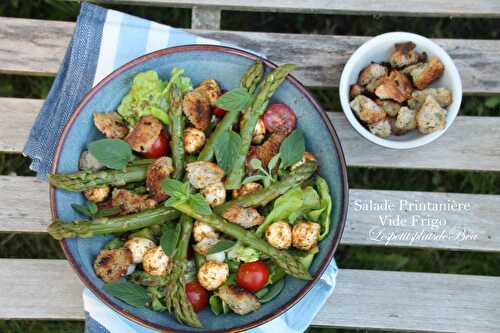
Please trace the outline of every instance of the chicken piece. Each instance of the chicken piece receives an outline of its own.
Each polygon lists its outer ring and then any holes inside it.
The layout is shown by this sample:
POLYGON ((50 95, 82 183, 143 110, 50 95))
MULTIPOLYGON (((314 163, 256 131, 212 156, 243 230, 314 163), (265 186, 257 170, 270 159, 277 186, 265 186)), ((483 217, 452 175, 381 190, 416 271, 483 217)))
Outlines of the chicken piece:
POLYGON ((123 189, 114 189, 112 195, 112 207, 120 207, 122 213, 126 214, 139 212, 148 209, 156 207, 156 201, 150 198, 146 195, 139 195, 127 190, 123 189))
POLYGON ((171 265, 169 265, 170 261, 169 257, 165 254, 161 246, 157 246, 150 249, 144 254, 143 261, 143 265, 144 271, 152 275, 159 276, 165 276, 170 272, 171 265))
POLYGON ((214 261, 206 261, 200 268, 197 275, 199 283, 207 290, 214 290, 221 286, 227 279, 229 275, 229 268, 227 264, 214 261))
POLYGON ((187 177, 192 186, 198 189, 206 187, 209 185, 221 182, 224 176, 224 170, 216 164, 212 162, 204 161, 196 161, 187 164, 186 169, 187 173, 187 177))
POLYGON ((388 74, 388 70, 386 66, 374 63, 370 64, 362 70, 359 76, 358 80, 358 84, 362 86, 365 86, 388 74))
POLYGON ((259 309, 261 305, 256 296, 249 292, 245 290, 235 286, 228 285, 224 285, 218 289, 217 294, 231 309, 234 313, 241 315, 245 315, 251 312, 255 311, 259 309))
POLYGON ((274 133, 261 145, 257 146, 255 151, 257 158, 261 161, 264 166, 267 166, 269 162, 275 155, 279 153, 279 149, 281 144, 287 136, 281 133, 274 133))
POLYGON ((193 237, 196 242, 200 242, 205 239, 217 239, 219 238, 219 234, 215 229, 208 225, 204 223, 196 220, 193 226, 193 237))
POLYGON ((119 281, 122 277, 126 275, 129 267, 132 263, 132 254, 130 250, 126 248, 118 248, 120 249, 108 250, 103 250, 99 253, 94 262, 94 268, 96 275, 102 279, 105 283, 115 282, 119 281))
POLYGON ((240 225, 242 227, 247 229, 252 227, 263 223, 264 219, 255 208, 245 208, 234 205, 225 212, 224 211, 223 217, 230 222, 236 224, 240 225))
POLYGON ((108 185, 104 185, 99 187, 88 189, 83 192, 84 196, 90 201, 95 203, 99 203, 105 201, 109 195, 110 193, 110 188, 108 185))
POLYGON ((254 144, 261 144, 265 138, 266 130, 265 124, 262 118, 263 117, 259 118, 257 122, 253 133, 252 142, 254 144))
POLYGON ((212 107, 214 105, 216 101, 221 95, 221 90, 218 84, 215 80, 205 80, 200 83, 200 85, 195 89, 204 92, 208 99, 212 107))
POLYGON ((356 96, 361 95, 365 93, 365 88, 357 84, 353 84, 350 89, 350 94, 349 92, 350 100, 351 100, 355 98, 356 96))
POLYGON ((320 229, 319 223, 302 221, 293 226, 292 233, 292 242, 294 247, 306 251, 308 251, 315 247, 319 239, 320 229))
POLYGON ((89 151, 85 150, 81 154, 79 162, 79 166, 80 170, 88 170, 97 171, 101 170, 105 168, 105 165, 99 162, 89 151))
POLYGON ((168 194, 164 191, 161 184, 164 179, 169 178, 172 172, 174 171, 172 159, 169 157, 160 157, 148 166, 146 178, 146 185, 148 189, 150 194, 155 201, 160 202, 165 200, 168 198, 168 194))
POLYGON ((396 121, 394 125, 396 128, 402 131, 406 132, 416 128, 417 124, 416 123, 416 111, 411 109, 407 107, 402 107, 399 112, 396 118, 396 121))
POLYGON ((134 237, 125 242, 124 247, 130 250, 132 254, 132 260, 134 264, 142 263, 146 252, 151 249, 156 247, 156 244, 151 240, 147 238, 141 237, 134 237))
POLYGON ((413 90, 412 84, 408 78, 400 72, 396 70, 393 70, 388 77, 384 77, 382 80, 382 84, 378 86, 375 90, 375 94, 378 98, 383 99, 391 99, 396 101, 402 103, 411 97, 411 94, 413 90))
POLYGON ((238 189, 233 190, 232 193, 232 198, 235 199, 241 196, 256 192, 262 189, 262 185, 259 183, 253 182, 249 182, 251 183, 244 184, 238 189))
POLYGON ((441 129, 444 129, 446 125, 446 110, 440 107, 439 103, 430 95, 429 95, 420 109, 417 113, 416 117, 417 127, 420 132, 424 134, 428 134, 441 129))
POLYGON ((293 171, 295 170, 309 161, 316 161, 316 160, 315 156, 311 153, 309 152, 305 152, 301 160, 297 162, 291 166, 291 171, 293 171))
POLYGON ((200 191, 203 196, 210 206, 215 207, 220 205, 225 202, 226 196, 226 191, 223 183, 222 182, 218 182, 218 183, 211 184, 205 187, 200 191))
POLYGON ((192 154, 200 151, 203 146, 204 146, 206 141, 206 137, 204 132, 195 128, 188 128, 184 130, 184 136, 183 140, 184 144, 184 149, 188 154, 192 154))
POLYGON ((408 101, 408 105, 411 109, 415 110, 419 110, 424 103, 427 96, 430 95, 437 101, 442 108, 446 108, 448 106, 452 103, 452 95, 449 89, 443 88, 430 88, 422 90, 416 90, 412 93, 412 97, 408 101))
POLYGON ((382 138, 386 138, 390 136, 391 134, 391 126, 388 119, 387 118, 385 119, 380 121, 376 123, 370 124, 368 126, 369 131, 373 134, 377 136, 382 138))
POLYGON ((204 238, 193 246, 193 250, 197 253, 203 255, 207 255, 209 249, 217 243, 219 242, 219 238, 204 238))
POLYGON ((146 117, 141 117, 139 121, 129 134, 125 137, 125 141, 131 146, 134 151, 142 153, 147 151, 151 148, 153 144, 158 138, 162 129, 162 125, 159 120, 154 117, 150 116, 144 116, 146 117))
POLYGON ((386 112, 389 117, 396 117, 400 109, 400 104, 390 100, 384 100, 376 99, 375 102, 378 105, 386 112))
POLYGON ((208 127, 210 123, 211 115, 211 105, 210 100, 206 93, 202 90, 195 89, 184 96, 183 101, 183 111, 186 116, 193 125, 196 128, 204 132, 208 127))
POLYGON ((400 68, 418 63, 416 62, 426 61, 426 53, 420 54, 414 50, 416 46, 413 42, 407 42, 405 43, 399 43, 395 44, 395 49, 390 56, 389 61, 392 67, 400 68))
POLYGON ((416 88, 421 90, 426 88, 433 82, 441 77, 444 72, 444 66, 438 58, 434 57, 428 62, 423 66, 417 67, 410 72, 410 75, 414 84, 416 88))
POLYGON ((268 226, 265 232, 265 238, 270 245, 278 249, 287 249, 291 246, 292 242, 292 229, 290 225, 285 221, 277 221, 268 226))
POLYGON ((106 135, 107 138, 114 139, 121 139, 125 137, 129 132, 127 124, 121 116, 116 112, 112 112, 102 113, 94 112, 93 115, 94 119, 94 123, 97 129, 101 132, 106 135))
POLYGON ((353 110, 361 121, 370 124, 378 122, 385 119, 386 115, 385 111, 368 97, 362 95, 358 95, 353 101, 351 101, 350 105, 353 110))

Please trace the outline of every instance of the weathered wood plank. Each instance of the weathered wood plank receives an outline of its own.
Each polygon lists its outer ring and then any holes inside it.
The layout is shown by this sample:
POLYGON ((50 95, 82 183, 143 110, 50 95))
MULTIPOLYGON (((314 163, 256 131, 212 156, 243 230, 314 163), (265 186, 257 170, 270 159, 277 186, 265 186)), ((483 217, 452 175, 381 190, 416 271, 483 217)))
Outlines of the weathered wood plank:
MULTIPOLYGON (((311 324, 322 326, 407 330, 418 332, 497 332, 500 325, 500 311, 498 307, 498 299, 500 295, 500 278, 492 277, 440 274, 369 271, 363 270, 340 270, 335 291, 311 324)), ((83 286, 65 260, 30 260, 0 259, 2 270, 0 277, 0 319, 83 319, 84 315, 81 296, 83 286)))
MULTIPOLYGON (((500 216, 500 196, 442 193, 362 190, 350 190, 350 203, 347 222, 341 244, 349 245, 388 246, 498 252, 500 248, 500 238, 498 230, 498 216, 500 216), (417 211, 415 206, 408 207, 408 203, 418 203, 418 205, 455 203, 465 205, 460 210, 442 209, 438 211, 417 211), (395 206, 392 210, 379 210, 374 206, 385 204, 385 201, 395 206), (395 223, 398 215, 407 222, 405 226, 395 223), (365 208, 372 202, 372 207, 365 208), (434 221, 427 220, 430 216, 434 221)), ((46 232, 46 228, 50 220, 49 203, 47 184, 30 177, 0 176, 0 232, 30 232, 41 233, 46 232)))
MULTIPOLYGON (((352 166, 362 166, 396 168, 477 170, 496 171, 500 170, 500 148, 497 143, 500 139, 500 117, 459 117, 450 129, 439 139, 435 142, 414 150, 401 151, 388 149, 377 146, 367 141, 355 132, 342 114, 337 112, 328 114, 338 133, 345 152, 348 164, 352 166), (465 132, 468 140, 463 140, 465 132)), ((0 151, 15 152, 21 151, 28 136, 30 128, 43 101, 26 99, 8 98, 0 98, 0 151)))
POLYGON ((113 3, 176 7, 207 6, 227 10, 250 11, 281 12, 313 13, 320 14, 344 14, 367 15, 425 16, 466 17, 500 17, 500 3, 495 0, 478 0, 474 1, 462 0, 449 1, 445 0, 420 0, 412 1, 410 6, 401 6, 400 0, 387 0, 374 2, 370 0, 352 0, 348 1, 338 0, 305 0, 301 1, 287 0, 263 1, 228 0, 198 0, 194 1, 160 0, 94 0, 94 2, 105 3, 113 3))
MULTIPOLYGON (((262 33, 218 31, 194 30, 197 34, 256 51, 267 56, 277 63, 291 62, 300 65, 295 74, 305 85, 321 87, 337 86, 343 66, 354 50, 368 38, 364 37, 262 33)), ((75 23, 8 18, 0 18, 0 73, 7 73, 42 75, 54 75, 58 70, 75 23)), ((496 73, 500 72, 500 63, 497 58, 500 53, 500 41, 490 40, 439 39, 435 41, 444 47, 454 59, 462 77, 464 92, 468 94, 489 94, 500 93, 500 80, 496 73)))
POLYGON ((207 7, 200 7, 196 6, 192 8, 191 27, 194 29, 200 29, 219 30, 221 22, 221 11, 218 9, 207 7))

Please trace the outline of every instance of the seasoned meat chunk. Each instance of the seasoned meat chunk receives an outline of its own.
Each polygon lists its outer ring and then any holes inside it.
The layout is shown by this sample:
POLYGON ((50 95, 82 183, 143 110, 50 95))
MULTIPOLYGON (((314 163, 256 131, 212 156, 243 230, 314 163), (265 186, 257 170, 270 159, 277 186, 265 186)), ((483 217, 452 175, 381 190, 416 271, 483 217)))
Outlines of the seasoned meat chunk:
POLYGON ((293 242, 293 247, 306 251, 308 251, 315 247, 319 239, 320 230, 320 226, 318 223, 301 221, 293 226, 292 234, 293 242))
POLYGON ((400 130, 405 132, 416 128, 416 111, 411 109, 407 107, 402 107, 399 112, 396 118, 395 127, 400 130))
POLYGON ((265 232, 265 238, 270 245, 278 249, 287 249, 291 246, 292 242, 292 229, 290 225, 285 221, 277 221, 268 226, 265 232))
POLYGON ((187 177, 192 186, 198 189, 200 189, 212 184, 220 182, 224 176, 224 170, 216 164, 212 162, 204 161, 195 161, 187 164, 186 169, 187 173, 187 177))
POLYGON ((444 129, 446 125, 446 110, 440 107, 439 103, 431 96, 429 95, 420 109, 417 113, 416 118, 417 123, 417 127, 420 132, 424 134, 428 134, 441 129, 444 129))
POLYGON ((264 219, 255 208, 245 208, 234 205, 226 211, 223 215, 224 218, 230 222, 237 224, 247 229, 252 227, 263 223, 264 219))
POLYGON ((156 201, 150 198, 146 195, 139 195, 127 190, 123 189, 114 189, 112 195, 112 206, 115 207, 120 207, 120 208, 124 214, 134 213, 146 210, 147 209, 154 208, 156 205, 156 201))
POLYGON ((90 201, 95 203, 99 203, 105 201, 109 195, 110 193, 110 188, 108 185, 104 185, 99 187, 88 189, 84 191, 84 196, 90 201))
POLYGON ((146 117, 141 117, 139 121, 125 139, 126 142, 130 144, 130 145, 134 151, 143 153, 149 150, 153 144, 158 138, 162 129, 162 125, 159 120, 154 117, 150 116, 144 116, 146 117))
POLYGON ((209 97, 202 91, 196 89, 184 95, 183 102, 183 111, 186 116, 193 125, 196 128, 204 132, 208 127, 210 123, 211 113, 211 105, 209 97))
POLYGON ((411 83, 406 76, 397 70, 393 70, 389 76, 382 79, 382 84, 378 86, 375 90, 375 94, 378 98, 383 99, 391 99, 401 103, 405 101, 410 98, 413 88, 411 83))
POLYGON ((428 86, 433 82, 441 77, 444 71, 444 66, 438 58, 434 57, 427 63, 423 66, 417 67, 410 72, 411 77, 415 87, 421 90, 426 88, 428 86))
POLYGON ((370 124, 369 123, 368 127, 371 133, 382 138, 386 138, 390 136, 391 134, 391 126, 388 119, 387 118, 385 119, 380 121, 376 123, 370 124))
POLYGON ((229 269, 228 264, 214 261, 208 261, 200 267, 197 276, 198 280, 203 287, 208 290, 215 290, 224 283, 227 279, 229 275, 229 269))
POLYGON ((355 84, 351 86, 350 93, 349 95, 351 100, 355 98, 356 96, 364 94, 365 90, 365 88, 357 84, 355 84))
POLYGON ((386 66, 381 65, 379 64, 374 63, 370 64, 362 70, 359 76, 358 80, 358 84, 362 86, 365 86, 373 82, 379 78, 387 75, 388 74, 388 70, 386 66))
POLYGON ((112 112, 102 113, 94 112, 93 115, 94 119, 94 123, 97 129, 107 136, 107 138, 116 139, 122 139, 127 135, 129 131, 126 123, 120 115, 116 112, 112 112))
POLYGON ((424 52, 424 54, 420 54, 414 50, 416 46, 413 42, 408 42, 404 43, 399 43, 395 44, 395 49, 390 56, 389 61, 392 67, 400 68, 405 66, 412 65, 418 62, 426 60, 426 56, 424 52))
POLYGON ((119 281, 122 277, 126 275, 129 265, 132 264, 132 254, 129 249, 125 248, 118 248, 120 249, 108 250, 102 250, 98 255, 95 260, 94 265, 94 269, 97 276, 101 278, 105 282, 109 283, 119 281))
POLYGON ((153 199, 158 202, 164 201, 168 198, 168 194, 163 190, 161 183, 165 178, 169 178, 174 169, 172 165, 172 159, 169 157, 160 157, 155 161, 148 166, 146 178, 146 185, 153 199))
POLYGON ((358 95, 350 104, 351 108, 352 108, 360 120, 366 123, 370 124, 378 122, 385 119, 386 115, 385 111, 368 97, 362 95, 358 95))
POLYGON ((428 95, 431 95, 439 104, 442 108, 446 108, 448 106, 452 103, 452 95, 449 89, 443 88, 429 88, 422 90, 416 90, 412 93, 412 97, 408 101, 408 106, 412 109, 419 110, 424 103, 428 95))
POLYGON ((256 192, 262 189, 262 185, 259 183, 253 182, 249 182, 251 183, 244 184, 238 189, 233 190, 232 193, 232 198, 234 199, 240 196, 241 196, 256 192))
POLYGON ((396 117, 400 109, 400 104, 390 100, 382 100, 378 99, 374 102, 378 105, 386 112, 389 117, 396 117))
POLYGON ((259 309, 261 305, 256 296, 249 292, 235 286, 228 285, 224 285, 218 289, 217 295, 230 307, 232 311, 240 315, 245 315, 251 312, 255 311, 259 309))
POLYGON ((267 166, 269 162, 279 151, 280 146, 286 137, 286 135, 281 133, 274 133, 261 145, 257 146, 255 151, 257 158, 261 161, 264 166, 267 166))

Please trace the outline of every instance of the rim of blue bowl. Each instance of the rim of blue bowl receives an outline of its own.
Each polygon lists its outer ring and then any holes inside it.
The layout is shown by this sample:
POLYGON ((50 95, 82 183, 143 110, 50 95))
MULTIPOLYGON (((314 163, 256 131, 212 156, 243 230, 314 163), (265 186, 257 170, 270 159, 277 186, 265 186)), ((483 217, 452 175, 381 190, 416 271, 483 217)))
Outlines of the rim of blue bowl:
MULTIPOLYGON (((326 255, 313 279, 309 281, 291 300, 274 312, 266 315, 254 322, 232 328, 228 330, 202 331, 209 333, 217 333, 221 332, 236 333, 257 327, 281 315, 303 298, 319 279, 331 261, 340 241, 344 229, 348 206, 348 184, 345 157, 339 140, 335 130, 328 116, 317 101, 293 75, 288 75, 286 80, 294 86, 309 100, 321 117, 334 143, 339 159, 340 172, 344 202, 341 205, 340 220, 335 231, 335 235, 326 255)), ((234 48, 225 46, 204 44, 206 45, 186 45, 166 48, 141 56, 123 65, 108 75, 87 93, 80 102, 66 124, 58 143, 50 172, 55 173, 59 162, 61 152, 68 134, 76 119, 83 109, 100 89, 127 70, 146 61, 174 53, 196 51, 220 52, 240 56, 254 61, 259 59, 267 67, 273 69, 277 67, 275 63, 249 52, 234 48)), ((88 288, 103 302, 112 309, 128 319, 138 324, 164 332, 186 333, 193 332, 192 330, 177 330, 145 320, 128 312, 122 307, 117 305, 90 280, 81 269, 70 252, 66 240, 62 239, 60 244, 66 257, 77 274, 84 284, 88 288)), ((53 220, 57 218, 55 187, 49 186, 51 216, 53 220)))

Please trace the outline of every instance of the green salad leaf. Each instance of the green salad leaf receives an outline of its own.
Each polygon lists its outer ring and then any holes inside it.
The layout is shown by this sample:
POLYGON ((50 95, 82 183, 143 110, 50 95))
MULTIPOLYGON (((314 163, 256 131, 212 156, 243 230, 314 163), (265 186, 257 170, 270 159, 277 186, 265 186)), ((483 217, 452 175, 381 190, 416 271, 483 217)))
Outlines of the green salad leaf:
POLYGON ((223 311, 222 304, 222 300, 215 294, 214 294, 210 296, 209 301, 210 308, 212 312, 216 315, 220 315, 223 311))
POLYGON ((164 96, 168 96, 170 90, 174 84, 176 85, 181 92, 183 94, 193 89, 192 83, 190 78, 189 77, 184 75, 184 69, 180 68, 174 67, 171 72, 171 76, 162 93, 164 96))
POLYGON ((285 169, 290 166, 301 160, 305 152, 305 142, 303 132, 299 129, 295 129, 283 142, 280 147, 279 153, 281 161, 280 169, 285 169))
POLYGON ((163 233, 160 240, 160 245, 165 254, 170 257, 172 256, 177 246, 180 237, 181 231, 181 223, 166 223, 163 228, 163 233))
POLYGON ((316 180, 316 185, 318 189, 320 198, 321 211, 318 222, 321 226, 321 231, 319 239, 321 240, 326 237, 330 229, 331 222, 332 200, 326 180, 318 176, 316 180))
POLYGON ((219 97, 214 105, 227 111, 235 111, 235 112, 244 110, 249 104, 252 99, 252 95, 248 91, 246 88, 240 87, 229 91, 219 97))
POLYGON ((235 246, 234 246, 227 252, 227 256, 229 260, 234 260, 242 262, 252 262, 256 261, 260 259, 260 252, 250 247, 247 247, 242 244, 243 243, 237 242, 235 246))
POLYGON ((208 255, 220 252, 225 251, 233 247, 236 243, 237 242, 230 240, 224 239, 222 240, 221 240, 209 248, 207 252, 208 255))
POLYGON ((115 169, 119 170, 125 168, 133 157, 132 150, 129 144, 122 140, 116 139, 103 139, 95 141, 88 144, 88 150, 90 154, 96 158, 99 162, 103 164, 107 167, 111 169, 115 169))
POLYGON ((233 163, 241 144, 241 138, 238 134, 231 130, 222 133, 217 139, 214 147, 217 163, 224 171, 228 175, 232 167, 233 163))
POLYGON ((149 299, 149 297, 145 289, 139 285, 135 284, 125 281, 122 282, 110 283, 105 284, 103 288, 106 292, 119 299, 126 303, 139 308, 145 306, 149 299))

